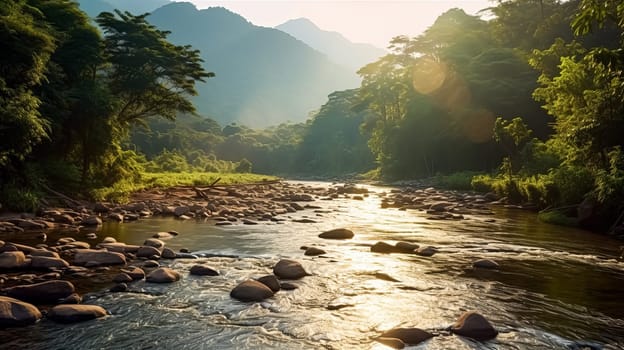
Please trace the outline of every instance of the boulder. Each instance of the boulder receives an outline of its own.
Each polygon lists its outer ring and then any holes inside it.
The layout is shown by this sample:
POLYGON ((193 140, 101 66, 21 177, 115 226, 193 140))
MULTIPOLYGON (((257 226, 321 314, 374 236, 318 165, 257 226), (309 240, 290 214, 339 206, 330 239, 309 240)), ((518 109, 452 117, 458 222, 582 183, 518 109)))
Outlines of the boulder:
POLYGON ((146 282, 157 283, 169 283, 177 281, 180 279, 180 275, 178 272, 166 267, 161 267, 149 273, 146 278, 146 282))
POLYGON ((109 265, 124 264, 126 263, 126 259, 124 255, 120 253, 116 252, 111 252, 102 250, 84 249, 76 249, 76 253, 74 256, 74 264, 79 265, 84 265, 89 262, 93 263, 97 263, 99 265, 109 265))
POLYGON ((468 337, 480 341, 490 340, 496 337, 498 333, 486 318, 478 313, 473 311, 471 311, 463 314, 455 323, 451 328, 451 332, 461 336, 468 337))
POLYGON ((162 258, 169 259, 174 259, 178 256, 177 255, 172 249, 168 248, 164 248, 162 251, 161 256, 162 258))
POLYGON ((0 328, 29 325, 37 322, 42 316, 41 312, 33 305, 10 297, 0 296, 0 328))
POLYGON ((127 284, 122 282, 123 283, 118 283, 109 289, 109 291, 113 293, 120 292, 124 292, 128 290, 128 286, 127 284))
POLYGON ((417 248, 418 250, 419 246, 420 245, 408 242, 396 242, 395 247, 402 253, 414 253, 417 248))
POLYGON ((300 263, 294 260, 282 259, 274 266, 273 271, 276 276, 280 278, 287 279, 298 279, 307 276, 308 274, 300 263))
POLYGON ((168 232, 157 232, 151 237, 158 239, 169 239, 175 236, 168 232))
POLYGON ((385 338, 393 338, 400 339, 404 344, 415 345, 427 340, 433 337, 434 335, 426 331, 422 330, 418 328, 396 328, 383 333, 380 337, 385 338))
POLYGON ((437 248, 430 246, 426 246, 428 247, 422 247, 416 250, 415 252, 416 254, 421 256, 425 256, 429 257, 434 255, 438 251, 437 248))
POLYGON ((51 251, 44 249, 37 249, 35 250, 30 252, 30 254, 32 257, 36 256, 51 257, 56 258, 60 258, 59 254, 57 252, 51 251))
POLYGON ((75 292, 74 285, 70 282, 62 280, 56 280, 52 281, 48 281, 34 284, 17 286, 5 289, 6 296, 29 302, 40 303, 55 303, 60 299, 66 298, 75 292))
POLYGON ((0 269, 13 269, 20 268, 26 265, 26 257, 22 251, 6 251, 0 254, 0 269))
POLYGON ((488 259, 481 259, 476 261, 472 264, 474 268, 494 269, 498 269, 500 265, 496 262, 492 260, 488 259))
POLYGON ((397 253, 401 251, 397 248, 397 247, 384 242, 378 242, 373 245, 370 247, 371 252, 380 253, 397 253))
POLYGON ((143 257, 148 258, 154 256, 160 256, 161 252, 156 248, 152 246, 141 246, 136 253, 137 258, 138 257, 143 257))
POLYGON ((272 296, 273 296, 274 292, 268 287, 264 284, 260 282, 253 280, 246 280, 235 287, 230 293, 230 297, 243 301, 261 301, 272 296))
POLYGON ((203 265, 195 265, 191 267, 190 272, 191 275, 204 276, 215 276, 219 275, 218 271, 215 270, 207 266, 203 265))
POLYGON ((329 239, 350 239, 354 237, 354 233, 350 230, 343 228, 338 228, 328 231, 324 232, 320 234, 319 235, 320 238, 329 239))
POLYGON ((59 258, 52 257, 38 256, 31 256, 31 267, 34 269, 40 269, 61 268, 65 268, 69 266, 69 263, 63 259, 59 258))
POLYGON ((54 321, 62 323, 70 323, 86 321, 106 316, 108 312, 103 308, 96 305, 61 304, 54 307, 49 311, 47 317, 54 321))
POLYGON ((405 347, 405 343, 401 340, 396 338, 380 337, 376 339, 376 341, 389 347, 393 349, 402 349, 405 347))
POLYGON ((82 220, 81 224, 87 226, 97 226, 102 225, 102 221, 100 217, 93 215, 88 217, 87 217, 82 220))
POLYGON ((257 279, 257 281, 265 285, 269 288, 274 292, 276 292, 280 290, 281 289, 279 281, 275 275, 267 275, 257 279))
POLYGON ((145 273, 141 268, 134 266, 130 266, 128 267, 120 270, 120 272, 124 273, 131 277, 133 281, 134 280, 140 280, 144 278, 145 278, 145 273))
POLYGON ((319 248, 313 247, 309 247, 305 250, 304 255, 309 256, 315 256, 325 254, 327 252, 319 248))
POLYGON ((79 304, 82 302, 82 298, 79 294, 75 293, 74 293, 63 299, 59 300, 59 304, 79 304))
POLYGON ((143 246, 150 246, 158 249, 161 250, 165 247, 165 243, 162 241, 158 239, 154 238, 149 238, 144 241, 143 246))
POLYGON ((103 248, 107 250, 112 252, 125 253, 135 253, 139 250, 140 246, 136 245, 129 245, 124 243, 118 242, 114 242, 116 243, 101 243, 96 246, 99 248, 103 248))
POLYGON ((113 277, 113 282, 118 283, 132 282, 133 280, 133 278, 127 274, 122 272, 113 277))
POLYGON ((188 206, 179 206, 174 209, 174 215, 177 217, 179 217, 188 213, 189 213, 190 209, 188 206))

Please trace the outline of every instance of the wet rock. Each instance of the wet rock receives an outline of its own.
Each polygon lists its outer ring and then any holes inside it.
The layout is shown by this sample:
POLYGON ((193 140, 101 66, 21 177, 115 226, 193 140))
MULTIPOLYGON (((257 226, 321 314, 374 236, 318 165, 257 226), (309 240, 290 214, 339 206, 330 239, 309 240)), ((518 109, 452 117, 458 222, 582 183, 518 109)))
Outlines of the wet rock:
POLYGON ((191 275, 204 276, 215 276, 219 275, 218 271, 215 270, 207 266, 203 265, 195 265, 191 267, 190 272, 191 275))
POLYGON ((59 304, 79 304, 82 302, 82 298, 79 294, 75 293, 74 293, 63 299, 59 300, 59 304))
POLYGON ((198 256, 194 254, 186 253, 177 253, 176 255, 176 259, 198 259, 198 256))
POLYGON ((438 252, 438 249, 434 247, 430 246, 426 246, 428 247, 422 247, 416 250, 415 252, 417 255, 429 257, 432 256, 438 252))
POLYGON ((177 255, 172 249, 168 248, 164 248, 161 254, 161 257, 167 259, 174 259, 178 256, 177 255))
POLYGON ((151 237, 158 239, 169 239, 174 237, 171 233, 167 232, 157 232, 151 237))
POLYGON ((0 254, 0 269, 13 269, 20 268, 25 266, 27 261, 25 256, 22 251, 6 251, 0 254))
POLYGON ((49 281, 28 285, 24 285, 12 287, 5 290, 6 295, 10 297, 29 302, 40 303, 55 303, 59 300, 67 297, 75 292, 74 285, 70 282, 62 280, 56 280, 54 281, 49 281))
POLYGON ((31 257, 37 256, 48 257, 56 258, 60 258, 59 254, 55 252, 44 249, 38 249, 30 252, 31 257))
POLYGON ((171 283, 180 280, 180 274, 176 271, 166 267, 161 267, 149 273, 146 278, 146 282, 157 283, 171 283))
POLYGON ((107 250, 112 252, 125 253, 135 253, 139 250, 140 246, 136 245, 128 245, 124 243, 116 242, 114 243, 101 243, 96 246, 99 248, 103 248, 107 250))
POLYGON ((126 259, 124 255, 120 253, 100 250, 84 249, 77 249, 74 258, 74 264, 79 265, 84 265, 89 262, 93 263, 97 263, 99 265, 109 265, 124 264, 126 263, 126 259))
POLYGON ((85 237, 87 238, 85 239, 93 239, 91 240, 97 239, 97 234, 95 233, 87 233, 85 237))
POLYGON ((243 301, 261 301, 268 298, 272 297, 274 293, 271 289, 262 283, 254 280, 246 280, 235 287, 230 293, 230 297, 243 301))
POLYGON ((123 222, 124 220, 124 215, 119 213, 112 213, 106 217, 110 220, 119 222, 123 222))
POLYGON ((120 270, 120 273, 121 272, 128 275, 133 280, 140 280, 144 278, 145 278, 145 273, 141 268, 134 266, 130 266, 128 267, 120 270))
POLYGON ((385 338, 393 338, 400 339, 404 344, 415 345, 427 340, 433 337, 433 334, 418 328, 396 328, 383 333, 380 337, 385 338))
POLYGON ((93 215, 82 220, 81 224, 87 226, 97 226, 102 225, 102 221, 100 217, 93 215))
POLYGON ((305 250, 304 255, 309 256, 315 256, 319 255, 326 254, 326 251, 323 250, 315 247, 309 247, 305 250))
POLYGON ((152 246, 141 246, 137 252, 136 251, 136 256, 139 257, 149 258, 155 256, 160 257, 161 253, 158 249, 152 246))
POLYGON ((488 259, 481 259, 476 261, 472 264, 474 268, 494 269, 499 269, 499 267, 500 267, 498 263, 492 260, 488 259))
POLYGON ((280 290, 280 283, 276 276, 274 275, 267 275, 257 279, 257 281, 265 285, 269 288, 274 292, 276 292, 280 290))
POLYGON ((179 217, 188 213, 189 213, 190 209, 188 206, 179 206, 174 209, 174 215, 177 217, 179 217))
POLYGON ((298 279, 307 276, 308 274, 300 263, 294 260, 282 259, 274 266, 273 271, 276 276, 280 278, 287 279, 298 279))
POLYGON ((378 242, 373 245, 370 247, 371 252, 380 253, 397 253, 401 251, 396 247, 387 243, 383 242, 378 242))
POLYGON ((143 263, 143 267, 148 268, 152 268, 159 267, 160 265, 157 261, 153 260, 147 260, 143 263))
POLYGON ((133 278, 127 274, 122 272, 113 277, 113 282, 117 283, 121 283, 132 282, 133 280, 133 278))
POLYGON ((42 316, 41 312, 33 305, 10 297, 0 296, 0 328, 22 326, 33 324, 39 320, 42 316))
POLYGON ((116 239, 112 237, 109 236, 105 237, 102 241, 102 243, 117 243, 116 239))
POLYGON ((451 328, 451 332, 455 333, 455 334, 471 338, 476 340, 483 341, 492 339, 496 337, 498 333, 486 318, 478 313, 473 311, 471 311, 463 314, 455 323, 451 328))
POLYGON ((402 253, 414 253, 417 248, 418 250, 419 246, 420 245, 416 244, 407 242, 396 242, 395 247, 402 253))
POLYGON ((31 267, 34 269, 42 269, 61 268, 65 268, 69 266, 68 262, 60 258, 40 256, 31 256, 31 267))
POLYGON ((80 322, 94 319, 106 316, 108 312, 103 308, 96 305, 76 305, 65 304, 61 305, 58 305, 52 308, 48 313, 47 317, 55 322, 68 323, 80 322))
POLYGON ((158 239, 154 238, 149 238, 144 241, 143 246, 148 246, 156 248, 160 250, 161 250, 165 247, 165 243, 162 241, 158 239))
POLYGON ((389 347, 395 349, 402 349, 405 347, 405 343, 401 340, 396 338, 380 337, 376 339, 376 341, 389 347))
POLYGON ((320 238, 329 239, 349 239, 353 238, 354 234, 352 231, 344 228, 338 228, 332 230, 326 231, 320 234, 319 236, 320 238))
POLYGON ((127 284, 122 282, 123 283, 119 283, 110 288, 109 291, 113 293, 121 292, 125 292, 128 290, 128 286, 127 284))

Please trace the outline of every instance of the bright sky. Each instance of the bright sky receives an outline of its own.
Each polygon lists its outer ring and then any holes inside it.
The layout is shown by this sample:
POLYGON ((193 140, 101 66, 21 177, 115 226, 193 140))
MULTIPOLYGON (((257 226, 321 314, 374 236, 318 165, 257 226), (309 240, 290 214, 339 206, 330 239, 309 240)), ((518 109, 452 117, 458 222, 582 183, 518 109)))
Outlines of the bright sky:
POLYGON ((193 2, 199 9, 217 6, 221 6, 241 15, 254 24, 259 26, 274 27, 288 20, 303 17, 308 18, 323 30, 337 31, 353 42, 367 42, 382 48, 388 47, 389 40, 395 36, 402 35, 416 36, 421 33, 434 22, 437 17, 448 9, 458 7, 470 14, 475 14, 480 10, 494 5, 494 1, 482 0, 410 0, 395 1, 372 0, 361 0, 357 1, 345 0, 270 1, 262 0, 237 0, 221 1, 199 0, 176 0, 193 2))

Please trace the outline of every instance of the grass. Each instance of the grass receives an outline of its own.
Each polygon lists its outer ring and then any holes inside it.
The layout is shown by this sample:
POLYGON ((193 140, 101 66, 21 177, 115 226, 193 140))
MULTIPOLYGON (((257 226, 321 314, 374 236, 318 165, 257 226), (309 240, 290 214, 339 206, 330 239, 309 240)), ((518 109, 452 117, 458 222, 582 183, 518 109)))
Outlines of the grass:
POLYGON ((538 219, 543 222, 563 226, 574 227, 578 227, 579 223, 578 219, 574 217, 570 217, 556 210, 550 211, 545 211, 538 213, 538 219))
POLYGON ((277 180, 277 177, 268 175, 245 173, 224 173, 202 172, 158 173, 145 172, 141 174, 141 181, 137 182, 126 180, 118 182, 112 186, 96 189, 91 192, 92 198, 97 201, 109 201, 121 203, 127 202, 131 194, 138 191, 155 188, 165 188, 177 186, 207 186, 213 184, 217 179, 221 179, 215 185, 222 185, 241 184, 277 180))
POLYGON ((463 172, 459 172, 447 175, 438 175, 434 177, 434 182, 436 186, 444 189, 453 190, 473 190, 472 181, 474 176, 480 175, 480 173, 471 171, 465 171, 463 172))

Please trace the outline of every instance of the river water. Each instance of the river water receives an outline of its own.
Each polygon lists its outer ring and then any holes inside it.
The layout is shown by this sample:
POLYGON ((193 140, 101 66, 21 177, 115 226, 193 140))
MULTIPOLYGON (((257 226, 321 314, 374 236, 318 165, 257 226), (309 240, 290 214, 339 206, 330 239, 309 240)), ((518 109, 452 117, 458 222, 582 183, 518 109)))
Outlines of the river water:
POLYGON ((183 221, 166 218, 154 218, 123 224, 105 224, 98 233, 100 237, 111 236, 129 244, 140 244, 157 231, 177 230, 180 234, 166 242, 173 249, 185 248, 211 256, 197 260, 180 259, 163 263, 181 272, 183 279, 173 284, 159 285, 138 282, 131 284, 129 293, 104 293, 111 285, 104 283, 90 285, 84 302, 103 306, 112 314, 104 319, 62 326, 46 320, 30 327, 0 330, 0 348, 19 349, 385 349, 373 339, 383 331, 396 327, 414 327, 439 331, 453 323, 464 311, 475 310, 487 317, 500 332, 496 340, 480 343, 444 333, 412 349, 582 349, 584 345, 598 349, 624 349, 624 263, 616 260, 621 242, 587 232, 540 223, 532 212, 494 208, 494 215, 465 215, 465 220, 454 221, 428 220, 424 212, 414 210, 380 209, 380 194, 390 189, 370 186, 371 194, 362 201, 345 199, 312 203, 323 208, 284 215, 286 222, 249 225, 215 226, 213 221, 183 221), (242 280, 268 275, 280 257, 299 260, 312 275, 294 282, 300 287, 293 291, 281 291, 262 303, 244 303, 229 298, 229 291, 242 280), (431 257, 402 254, 371 254, 369 246, 378 241, 393 242, 404 241, 439 247, 439 252, 431 257), (339 241, 318 239, 319 232, 339 227, 351 228, 356 234, 352 240, 339 241), (215 277, 190 276, 187 271, 197 262, 204 262, 221 272, 215 277), (502 267, 498 270, 473 269, 470 264, 480 258, 494 259, 502 267), (328 251, 324 257, 305 257, 300 246, 316 246, 328 251), (308 217, 318 223, 295 223, 290 219, 308 217))

